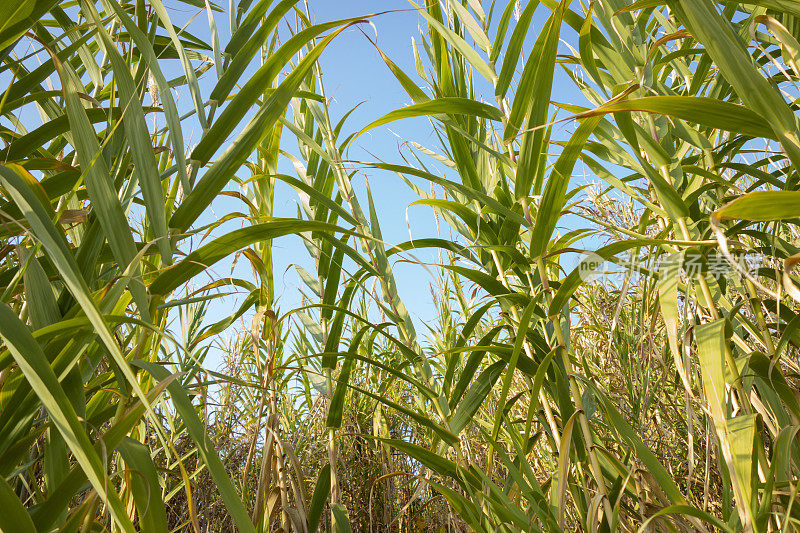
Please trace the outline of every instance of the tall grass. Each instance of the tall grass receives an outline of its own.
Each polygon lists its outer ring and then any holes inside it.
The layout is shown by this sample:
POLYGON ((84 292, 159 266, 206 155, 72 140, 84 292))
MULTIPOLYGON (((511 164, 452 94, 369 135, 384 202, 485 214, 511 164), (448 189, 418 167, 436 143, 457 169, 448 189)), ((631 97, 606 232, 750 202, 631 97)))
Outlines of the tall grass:
POLYGON ((8 84, 0 99, 0 237, 0 531, 464 531, 781 531, 798 529, 797 477, 800 470, 797 287, 800 141, 797 117, 800 11, 793 2, 595 1, 588 5, 552 0, 507 3, 447 0, 411 5, 424 25, 411 48, 416 72, 403 72, 390 50, 377 50, 386 67, 412 103, 363 125, 329 107, 319 57, 338 35, 372 21, 372 16, 313 24, 313 12, 293 0, 229 3, 182 0, 178 11, 158 0, 23 0, 0 5, 0 72, 8 84), (385 242, 371 190, 355 185, 357 172, 387 172, 409 186, 435 215, 439 233, 401 243, 385 242), (438 147, 409 142, 389 161, 352 161, 347 154, 375 128, 414 117, 427 117, 438 147), (303 304, 283 310, 276 296, 272 241, 289 236, 303 240, 313 269, 298 268, 303 304), (421 331, 403 302, 394 267, 401 260, 431 274, 436 318, 421 331), (277 181, 297 192, 296 217, 275 218, 277 181), (183 11, 209 21, 207 33, 195 35, 169 17, 183 11), (252 277, 207 277, 225 260, 248 265, 252 277), (232 315, 213 319, 207 309, 235 292, 242 296, 232 315), (583 94, 583 102, 565 101, 553 88, 571 83, 583 94), (211 204, 220 195, 236 206, 212 219, 211 204), (230 39, 216 32, 221 16, 229 18, 230 39), (181 66, 182 76, 168 80, 169 63, 181 66), (189 150, 190 125, 203 132, 189 150), (618 275, 597 270, 615 264, 618 275))

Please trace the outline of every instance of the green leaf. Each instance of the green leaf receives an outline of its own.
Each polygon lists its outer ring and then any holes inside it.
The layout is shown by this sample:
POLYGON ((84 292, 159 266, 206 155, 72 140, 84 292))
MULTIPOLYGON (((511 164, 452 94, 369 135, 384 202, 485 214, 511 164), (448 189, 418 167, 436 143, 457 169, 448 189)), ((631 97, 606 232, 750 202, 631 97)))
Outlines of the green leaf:
MULTIPOLYGON (((284 80, 275 91, 271 92, 254 116, 237 138, 203 176, 196 186, 173 214, 169 226, 184 231, 195 221, 216 196, 234 176, 234 174, 271 130, 272 126, 285 111, 286 107, 325 48, 344 28, 342 28, 324 39, 310 51, 304 57, 297 66, 284 80)), ((225 138, 216 138, 214 142, 223 143, 225 138)), ((217 119, 215 126, 221 123, 221 119, 217 119)), ((223 126, 233 128, 236 124, 223 126)))
MULTIPOLYGON (((232 89, 241 82, 245 70, 258 50, 268 41, 268 37, 286 13, 296 4, 298 0, 283 0, 262 20, 254 19, 253 23, 259 27, 256 33, 245 42, 239 43, 239 38, 245 38, 246 33, 252 29, 248 22, 251 17, 259 13, 262 9, 254 9, 232 37, 225 52, 232 55, 232 59, 210 94, 210 100, 222 104, 228 97, 232 89)), ((269 86, 278 73, 280 68, 302 47, 317 35, 339 24, 342 21, 337 21, 305 29, 288 39, 286 43, 268 56, 265 62, 259 69, 245 84, 228 107, 246 110, 255 98, 263 94, 263 90, 269 86), (250 104, 241 104, 248 99, 252 100, 250 104)), ((222 120, 225 110, 214 125, 230 122, 231 130, 242 118, 222 120)), ((216 140, 206 134, 200 143, 216 140)), ((258 5, 264 8, 269 4, 269 0, 262 0, 258 5)))
MULTIPOLYGON (((527 61, 519 82, 503 136, 504 142, 509 143, 515 138, 529 112, 530 116, 527 125, 528 129, 541 126, 545 123, 550 106, 550 99, 562 17, 568 1, 562 0, 558 9, 554 10, 536 40, 531 55, 536 61, 527 61)), ((521 148, 521 166, 524 166, 522 159, 536 160, 541 149, 541 132, 536 131, 525 134, 530 139, 529 146, 521 148)), ((518 196, 527 195, 527 190, 521 192, 517 191, 518 196)))
POLYGON ((23 275, 26 301, 28 303, 32 326, 37 329, 54 324, 60 320, 61 315, 53 289, 47 276, 37 258, 31 257, 23 275))
POLYGON ((531 299, 519 320, 515 334, 515 340, 509 362, 504 377, 500 396, 498 401, 492 435, 493 440, 497 439, 504 414, 504 408, 506 401, 522 350, 524 344, 534 311, 538 308, 538 303, 536 299, 531 299))
MULTIPOLYGON (((454 409, 459 403, 469 384, 479 367, 486 354, 487 350, 476 347, 471 347, 469 357, 461 370, 452 392, 449 404, 451 409, 454 409)), ((501 331, 502 326, 495 326, 484 335, 478 342, 478 346, 485 347, 489 345, 494 337, 501 331)))
MULTIPOLYGON (((341 28, 326 40, 328 40, 350 25, 361 22, 364 18, 351 18, 324 23, 307 28, 292 36, 286 43, 269 55, 263 65, 253 74, 225 108, 209 130, 203 137, 192 153, 192 158, 205 164, 236 127, 254 103, 264 95, 284 66, 297 52, 321 34, 333 28, 341 28)), ((250 61, 250 53, 254 53, 262 46, 264 39, 258 39, 248 53, 236 58, 220 79, 211 94, 211 100, 220 103, 224 102, 236 84, 241 82, 242 74, 250 61)), ((266 24, 277 24, 280 20, 269 17, 266 24)), ((278 9, 274 14, 279 14, 283 9, 278 9)), ((311 50, 310 55, 319 55, 311 50)), ((264 30, 270 26, 263 26, 264 30)))
MULTIPOLYGON (((18 161, 36 154, 38 150, 49 141, 63 134, 70 132, 70 124, 68 116, 62 115, 52 119, 45 124, 22 136, 17 138, 7 147, 0 151, 0 155, 4 161, 18 161)), ((94 124, 120 118, 122 110, 118 107, 102 109, 85 109, 84 112, 90 123, 94 124)))
MULTIPOLYGON (((80 491, 86 480, 85 474, 81 468, 73 468, 57 489, 50 494, 49 498, 31 510, 31 515, 38 531, 49 530, 70 503, 76 493, 80 491)), ((146 409, 144 404, 138 399, 102 436, 94 445, 95 451, 99 454, 107 453, 110 449, 115 449, 136 424, 141 421, 142 416, 146 409)), ((160 382, 148 392, 147 399, 148 405, 154 403, 161 395, 169 384, 179 377, 179 374, 173 374, 160 382)))
POLYGON ((161 0, 150 0, 150 4, 161 22, 162 27, 166 30, 168 34, 173 46, 178 54, 194 105, 194 110, 202 128, 206 130, 208 127, 204 104, 203 103, 195 70, 175 29, 161 0))
MULTIPOLYGON (((207 431, 185 391, 179 382, 171 382, 167 387, 176 411, 180 414, 190 436, 197 447, 198 454, 207 468, 231 518, 239 531, 246 533, 255 533, 255 529, 248 513, 220 458, 211 441, 207 431)), ((145 370, 157 380, 167 379, 170 375, 168 371, 157 365, 146 361, 138 360, 133 364, 145 370)))
POLYGON ((756 191, 744 195, 730 202, 714 212, 712 216, 719 220, 729 219, 736 220, 763 221, 771 221, 800 218, 800 191, 756 191))
POLYGON ((444 496, 455 511, 469 524, 473 531, 483 531, 484 527, 479 518, 481 513, 476 505, 470 500, 455 490, 443 485, 430 480, 425 481, 444 496))
POLYGON ((331 510, 333 518, 333 530, 337 532, 346 533, 352 533, 352 531, 348 515, 347 508, 342 504, 337 503, 331 505, 331 510))
MULTIPOLYGON (((134 242, 131 229, 118 195, 118 191, 114 187, 96 133, 88 118, 78 93, 76 82, 77 77, 67 64, 56 63, 64 88, 66 109, 69 120, 71 138, 76 150, 85 186, 92 204, 93 211, 97 216, 101 227, 119 265, 124 269, 133 264, 138 251, 134 242)), ((140 279, 136 279, 131 287, 131 292, 142 317, 148 319, 148 298, 144 287, 140 279)), ((135 265, 134 272, 138 272, 139 268, 135 265)))
POLYGON ((0 55, 30 28, 46 13, 54 6, 58 4, 58 0, 11 0, 0 5, 0 41, 0 55))
POLYGON ((558 350, 562 350, 565 348, 556 348, 548 353, 539 365, 535 372, 530 392, 531 401, 533 405, 532 408, 539 408, 539 392, 544 382, 549 367, 558 350))
POLYGON ((331 478, 330 473, 330 464, 325 464, 322 468, 319 474, 308 510, 308 517, 309 529, 311 533, 315 533, 317 531, 319 524, 330 489, 331 478))
POLYGON ((366 326, 359 330, 351 342, 348 355, 346 356, 340 373, 337 380, 337 384, 329 404, 326 425, 329 428, 340 428, 342 421, 345 397, 349 382, 350 376, 354 362, 354 357, 351 356, 357 352, 364 334, 369 330, 366 326))
POLYGON ((132 38, 139 52, 146 59, 148 67, 157 84, 162 107, 169 130, 169 135, 176 161, 177 169, 184 191, 190 191, 191 187, 186 169, 187 165, 184 151, 183 136, 180 117, 171 89, 159 65, 158 58, 151 43, 146 36, 116 2, 108 2, 132 38))
POLYGON ((631 249, 648 245, 654 245, 668 243, 669 241, 654 239, 641 238, 615 242, 591 252, 589 256, 582 260, 562 282, 549 307, 549 316, 556 316, 560 313, 572 295, 583 282, 585 277, 604 262, 615 259, 615 255, 631 249))
POLYGON ((576 417, 580 414, 575 411, 564 426, 561 438, 561 443, 558 455, 558 461, 557 468, 552 477, 550 491, 550 507, 552 511, 558 518, 559 527, 564 528, 564 518, 566 491, 568 482, 570 461, 570 452, 572 445, 572 439, 576 417))
POLYGON ((481 205, 491 209, 498 214, 514 222, 524 226, 529 226, 528 222, 521 214, 510 209, 493 197, 463 185, 437 176, 430 173, 411 166, 382 163, 368 163, 367 165, 372 167, 420 177, 441 186, 449 191, 453 191, 465 195, 468 199, 477 201, 481 205))
POLYGON ((490 65, 485 62, 472 46, 456 33, 419 6, 412 0, 410 0, 411 5, 415 7, 420 15, 426 19, 431 30, 434 30, 457 51, 479 73, 488 81, 494 83, 497 77, 490 65))
POLYGON ((753 370, 754 374, 765 381, 784 403, 791 413, 800 420, 800 402, 795 395, 795 391, 786 379, 779 366, 773 364, 773 360, 762 354, 757 352, 750 355, 748 363, 749 368, 753 370))
POLYGON ((415 117, 443 115, 462 115, 475 116, 497 121, 502 120, 502 113, 495 107, 469 98, 451 97, 443 97, 414 104, 395 110, 372 122, 358 132, 357 137, 370 130, 382 125, 398 120, 415 117))
POLYGON ((375 46, 376 50, 380 55, 384 62, 388 67, 412 99, 415 104, 421 103, 430 100, 427 94, 401 69, 387 56, 384 53, 376 44, 375 46))
POLYGON ((797 118, 779 91, 763 75, 745 46, 739 39, 728 21, 719 14, 715 5, 705 2, 697 2, 693 0, 679 0, 670 2, 671 8, 697 41, 702 44, 725 80, 732 85, 741 101, 758 116, 763 118, 772 130, 774 134, 761 136, 778 139, 796 170, 800 171, 800 143, 797 118))
POLYGON ((750 434, 750 449, 752 453, 753 437, 748 427, 750 423, 749 416, 745 416, 729 419, 726 395, 726 351, 730 348, 726 347, 726 319, 720 319, 713 322, 699 325, 695 327, 695 336, 698 348, 698 355, 703 383, 703 391, 720 444, 721 451, 733 486, 739 517, 745 530, 749 529, 754 523, 752 504, 753 496, 751 475, 747 469, 750 465, 751 457, 747 457, 746 446, 747 434, 750 434))
POLYGON ((122 353, 116 339, 100 313, 67 245, 64 233, 52 223, 54 215, 48 202, 43 201, 43 193, 34 179, 22 167, 12 164, 8 166, 0 165, 0 183, 22 212, 34 235, 39 241, 61 276, 61 280, 73 296, 93 326, 95 333, 100 339, 122 374, 153 420, 157 419, 141 386, 122 353))
POLYGON ((600 114, 635 111, 660 114, 674 117, 706 127, 734 132, 754 137, 777 138, 762 116, 744 106, 708 97, 668 96, 650 96, 646 97, 617 101, 580 114, 579 117, 592 116, 600 114))
POLYGON ((172 263, 172 252, 167 233, 167 223, 164 209, 165 200, 155 155, 137 90, 129 67, 118 51, 101 22, 93 6, 89 4, 87 8, 93 18, 106 55, 110 61, 119 90, 122 104, 125 111, 122 118, 126 139, 131 148, 136 175, 141 186, 147 215, 155 236, 155 244, 161 253, 162 261, 166 264, 172 263))
POLYGON ((703 386, 704 396, 715 424, 724 428, 727 415, 727 403, 725 395, 725 337, 724 333, 725 325, 725 320, 721 319, 710 323, 698 325, 695 330, 703 386))
POLYGON ((689 516, 698 518, 709 524, 726 533, 734 533, 734 530, 727 524, 712 514, 688 505, 682 504, 680 505, 671 505, 660 510, 647 519, 638 530, 639 533, 643 533, 649 531, 648 526, 659 517, 666 516, 672 514, 689 516))
POLYGON ((668 341, 676 368, 687 390, 691 392, 691 385, 684 368, 684 358, 678 343, 678 325, 679 321, 677 297, 683 258, 683 253, 674 253, 661 260, 659 264, 658 294, 659 304, 664 321, 668 341))
POLYGON ((27 328, 6 304, 0 303, 0 337, 11 352, 29 384, 36 394, 56 427, 99 496, 108 506, 110 513, 121 530, 131 532, 135 531, 117 494, 108 490, 109 485, 102 463, 75 412, 72 405, 54 373, 40 347, 27 328))
POLYGON ((759 415, 755 414, 736 416, 728 420, 727 424, 731 435, 731 448, 736 476, 742 488, 742 495, 743 499, 742 506, 751 509, 752 514, 756 515, 754 507, 757 503, 758 497, 757 487, 758 483, 758 465, 756 448, 763 448, 758 435, 759 415))
POLYGON ((450 421, 450 429, 457 435, 464 429, 483 404, 503 370, 507 364, 505 360, 500 360, 491 365, 479 374, 474 383, 467 390, 463 398, 459 403, 450 421))
MULTIPOLYGON (((402 452, 407 454, 435 472, 440 475, 449 477, 464 486, 464 479, 461 477, 467 474, 454 462, 436 453, 415 444, 396 439, 372 437, 402 452)), ((473 482, 475 478, 470 478, 473 482)))
POLYGON ((575 163, 582 152, 585 143, 589 136, 600 121, 597 116, 586 120, 580 124, 559 156, 548 179, 536 216, 533 230, 531 234, 531 253, 534 257, 541 256, 546 250, 556 225, 560 219, 560 215, 568 197, 566 193, 575 163))
POLYGON ((31 518, 27 510, 22 504, 17 495, 7 483, 4 477, 0 476, 0 505, 4 511, 0 515, 0 531, 5 532, 34 533, 37 531, 31 518))
POLYGON ((656 480, 660 488, 673 504, 686 504, 685 500, 678 487, 669 473, 659 461, 655 455, 642 441, 637 433, 619 413, 610 400, 604 395, 596 391, 595 395, 599 400, 606 414, 609 424, 613 429, 638 458, 656 480))
POLYGON ((125 438, 118 448, 128 468, 126 475, 132 492, 139 519, 138 526, 143 533, 157 533, 169 530, 167 520, 164 500, 161 495, 161 484, 148 447, 141 443, 130 438, 125 438))
POLYGON ((190 254, 183 260, 164 270, 150 285, 151 294, 165 296, 192 278, 217 262, 238 250, 257 242, 291 234, 299 234, 306 231, 313 231, 342 232, 355 235, 355 233, 342 229, 334 225, 315 221, 301 221, 294 219, 274 219, 273 221, 252 225, 232 231, 202 246, 190 254))
MULTIPOLYGON (((536 9, 539 4, 538 0, 532 0, 527 4, 515 26, 505 52, 502 67, 495 88, 495 94, 500 100, 504 99, 521 56, 522 50, 533 15, 536 9)), ((501 43, 494 44, 498 49, 498 54, 501 43)), ((509 9, 513 7, 509 2, 509 9)))
POLYGON ((392 408, 414 420, 414 421, 422 426, 430 428, 439 437, 450 446, 455 446, 458 442, 458 437, 450 431, 437 424, 428 414, 422 414, 373 392, 350 383, 349 387, 362 394, 368 396, 381 403, 392 408))

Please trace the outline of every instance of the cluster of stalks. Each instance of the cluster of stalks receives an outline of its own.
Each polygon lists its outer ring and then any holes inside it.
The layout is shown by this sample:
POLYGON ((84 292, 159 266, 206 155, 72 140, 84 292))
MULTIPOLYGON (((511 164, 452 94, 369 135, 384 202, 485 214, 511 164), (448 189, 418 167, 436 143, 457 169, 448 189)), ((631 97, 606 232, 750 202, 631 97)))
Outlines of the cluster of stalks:
POLYGON ((444 0, 410 3, 422 24, 410 50, 414 72, 398 67, 396 50, 381 50, 363 26, 391 24, 393 13, 314 23, 313 5, 292 0, 241 0, 224 6, 205 0, 19 0, 0 5, 0 312, 0 531, 239 531, 247 533, 282 531, 794 531, 800 529, 800 362, 800 295, 795 272, 800 259, 800 7, 791 1, 595 0, 591 2, 444 0), (380 68, 407 92, 409 104, 361 125, 326 96, 320 57, 340 34, 360 29, 380 68), (386 243, 373 192, 356 177, 377 174, 409 187, 435 216, 436 228, 414 227, 414 240, 386 243), (430 128, 382 161, 352 161, 351 147, 369 148, 369 132, 392 122, 426 116, 430 128), (283 237, 302 241, 309 256, 292 261, 301 286, 298 306, 281 305, 272 243, 283 237), (436 318, 422 324, 405 308, 396 263, 411 264, 429 279, 436 318), (296 217, 276 217, 286 191, 297 204, 296 217))

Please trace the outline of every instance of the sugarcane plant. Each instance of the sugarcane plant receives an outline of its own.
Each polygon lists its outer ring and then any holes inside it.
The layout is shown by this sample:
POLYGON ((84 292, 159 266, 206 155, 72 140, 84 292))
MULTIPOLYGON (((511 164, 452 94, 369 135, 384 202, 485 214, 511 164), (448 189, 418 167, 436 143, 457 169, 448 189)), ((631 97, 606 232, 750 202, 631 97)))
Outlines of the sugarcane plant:
POLYGON ((462 237, 463 247, 475 254, 441 266, 483 289, 488 303, 465 316, 465 328, 496 309, 494 347, 476 337, 476 352, 463 360, 463 341, 452 344, 442 378, 443 392, 453 374, 472 386, 463 400, 456 393, 448 401, 456 410, 474 388, 478 404, 495 393, 497 403, 478 423, 487 441, 485 462, 463 462, 457 451, 434 447, 439 464, 421 450, 417 459, 460 485, 457 491, 441 491, 472 528, 625 528, 637 523, 662 528, 778 530, 791 525, 794 494, 791 474, 794 393, 788 379, 796 365, 782 353, 792 344, 794 310, 792 224, 779 223, 795 216, 797 125, 794 109, 797 43, 794 7, 770 2, 728 3, 720 11, 709 2, 603 2, 574 11, 569 3, 542 2, 551 13, 537 35, 528 36, 539 1, 484 12, 480 3, 443 2, 418 8, 428 27, 414 51, 419 83, 380 53, 414 103, 369 124, 365 130, 402 118, 429 115, 441 142, 439 151, 413 144, 412 164, 370 164, 403 174, 422 197, 417 203, 432 206, 462 237), (681 478, 658 459, 677 456, 650 450, 648 413, 676 399, 685 405, 681 422, 670 420, 689 459, 681 478), (577 162, 604 183, 600 198, 622 195, 631 201, 631 225, 614 225, 615 217, 581 205, 582 183, 571 182, 577 162), (557 101, 551 93, 557 69, 569 76, 585 95, 591 106, 557 101), (587 285, 584 280, 604 261, 628 268, 621 286, 587 285), (593 252, 563 277, 565 257, 581 249, 593 252), (557 53, 566 25, 578 36, 568 54, 557 53), (758 253, 762 268, 751 273, 739 259, 746 253, 758 253), (560 118, 575 125, 565 140, 552 139, 560 118), (587 345, 584 330, 596 329, 606 346, 587 345), (667 390, 648 390, 655 376, 673 382, 667 390), (410 182, 412 178, 433 182, 439 197, 410 182), (617 300, 601 325, 597 304, 617 300), (619 341, 622 328, 640 332, 626 345, 619 341), (586 223, 574 229, 567 219, 575 210, 586 223), (735 274, 730 281, 719 277, 720 262, 735 274), (705 454, 703 471, 696 470, 696 447, 705 454), (586 247, 600 235, 607 241, 598 250, 586 247), (519 56, 528 41, 534 42, 526 63, 519 56), (614 378, 627 380, 627 391, 612 382, 614 378), (628 310, 632 302, 640 307, 640 317, 628 310), (632 377, 634 359, 644 371, 632 377), (619 374, 607 375, 609 358, 619 374), (502 473, 491 470, 494 461, 502 463, 502 473), (430 170, 444 163, 444 174, 430 170))
POLYGON ((0 531, 633 531, 786 531, 798 529, 800 290, 797 286, 800 188, 800 8, 791 1, 597 0, 592 2, 437 0, 407 5, 421 23, 408 52, 413 69, 372 35, 393 12, 315 23, 314 2, 243 0, 223 6, 204 0, 13 0, 0 7, 0 305, 0 531), (408 96, 408 105, 362 122, 325 94, 323 52, 343 31, 356 35, 408 96), (370 180, 374 175, 410 189, 436 221, 405 242, 386 242, 370 180), (396 153, 365 161, 350 158, 380 128, 406 119, 427 120, 426 136, 403 140, 396 153), (398 261, 429 275, 435 321, 420 321, 403 301, 398 261), (281 298, 273 242, 283 237, 301 240, 308 254, 288 261, 301 286, 297 305, 281 298), (297 203, 296 216, 277 217, 280 190, 297 203))

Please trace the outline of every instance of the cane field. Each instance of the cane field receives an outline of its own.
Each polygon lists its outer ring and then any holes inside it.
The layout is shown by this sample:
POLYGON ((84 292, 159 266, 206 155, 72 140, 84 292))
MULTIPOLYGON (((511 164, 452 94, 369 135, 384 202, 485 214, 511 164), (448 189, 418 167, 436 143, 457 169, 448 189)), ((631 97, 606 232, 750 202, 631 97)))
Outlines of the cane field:
POLYGON ((800 38, 800 1, 785 0, 0 0, 0 532, 243 532, 800 532, 800 38))

